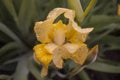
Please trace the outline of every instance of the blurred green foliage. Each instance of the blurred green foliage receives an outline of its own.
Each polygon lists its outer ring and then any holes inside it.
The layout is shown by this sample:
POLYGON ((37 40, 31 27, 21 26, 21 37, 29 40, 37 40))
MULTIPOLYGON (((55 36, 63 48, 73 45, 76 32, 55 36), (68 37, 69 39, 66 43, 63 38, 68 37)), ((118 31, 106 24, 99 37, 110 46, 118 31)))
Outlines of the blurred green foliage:
MULTIPOLYGON (((49 11, 57 7, 63 7, 68 8, 68 5, 67 0, 0 0, 0 80, 36 80, 56 80, 56 74, 58 78, 61 75, 56 73, 60 70, 58 70, 51 68, 50 69, 50 74, 48 77, 42 78, 40 75, 40 70, 41 66, 35 63, 33 59, 33 51, 32 49, 35 44, 38 43, 34 34, 33 29, 34 23, 37 21, 44 20, 46 17, 49 11)), ((105 51, 119 50, 120 53, 120 16, 117 15, 117 0, 98 0, 96 3, 95 7, 91 9, 91 10, 81 25, 83 27, 93 27, 95 28, 93 32, 90 35, 87 41, 88 45, 89 43, 89 48, 96 44, 100 45, 99 46, 99 52, 98 57, 95 63, 88 65, 86 69, 81 72, 76 76, 71 79, 72 80, 79 80, 77 79, 84 80, 95 80, 90 77, 89 72, 85 71, 87 70, 90 69, 88 70, 103 72, 115 74, 118 73, 120 74, 120 65, 119 58, 118 60, 114 60, 114 58, 110 57, 112 58, 105 57, 110 54, 105 51)), ((80 0, 83 8, 85 10, 90 0, 80 0)), ((100 75, 102 80, 110 80, 104 75, 100 75)), ((120 57, 116 52, 112 52, 112 56, 116 56, 116 58, 120 57)), ((66 62, 66 66, 68 63, 70 67, 74 64, 71 62, 66 62)), ((67 68, 69 68, 65 66, 64 72, 67 72, 67 68)))

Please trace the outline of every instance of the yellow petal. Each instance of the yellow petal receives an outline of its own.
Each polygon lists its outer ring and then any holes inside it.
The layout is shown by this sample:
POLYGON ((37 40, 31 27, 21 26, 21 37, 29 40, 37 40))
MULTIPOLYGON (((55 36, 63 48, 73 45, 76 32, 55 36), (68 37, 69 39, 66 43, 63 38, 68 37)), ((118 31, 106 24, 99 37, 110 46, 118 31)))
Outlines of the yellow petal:
POLYGON ((49 53, 48 52, 45 48, 44 49, 45 44, 39 44, 37 45, 33 48, 35 52, 34 55, 35 60, 43 65, 42 74, 45 75, 47 74, 48 65, 49 65, 52 59, 52 55, 49 53))
POLYGON ((67 43, 62 46, 67 49, 69 53, 73 54, 74 53, 81 47, 77 44, 71 43, 67 43))
POLYGON ((75 31, 72 26, 72 22, 74 21, 69 20, 69 22, 67 26, 66 39, 69 41, 71 37, 72 37, 75 32, 75 31))
POLYGON ((48 72, 48 67, 44 67, 44 65, 41 71, 41 76, 44 76, 42 77, 47 76, 48 72))
POLYGON ((35 25, 34 30, 36 34, 37 38, 37 40, 43 43, 46 43, 51 42, 51 39, 49 35, 51 30, 51 28, 53 25, 52 24, 52 20, 50 19, 48 20, 46 20, 42 22, 43 21, 39 22, 36 22, 35 25))
POLYGON ((35 55, 36 60, 43 64, 44 66, 48 66, 48 65, 51 61, 52 60, 52 56, 49 52, 48 54, 48 51, 44 48, 45 44, 39 44, 34 47, 35 55))
POLYGON ((59 46, 53 43, 49 43, 45 45, 45 48, 49 53, 53 54, 53 51, 59 46))
POLYGON ((78 26, 76 22, 73 21, 75 20, 69 20, 69 22, 67 26, 67 30, 69 31, 66 32, 66 36, 67 40, 73 43, 85 42, 89 33, 94 29, 92 28, 83 28, 82 30, 82 28, 78 26))
POLYGON ((63 59, 65 59, 70 58, 70 54, 69 53, 64 47, 60 47, 56 48, 53 52, 53 62, 57 68, 62 68, 63 66, 63 59))
POLYGON ((65 24, 63 24, 61 20, 59 21, 55 24, 54 23, 54 27, 52 28, 54 28, 53 32, 54 36, 54 43, 56 43, 58 45, 62 45, 65 41, 65 36, 66 28, 67 28, 65 24))
POLYGON ((54 21, 57 17, 63 13, 64 13, 64 15, 65 17, 70 19, 73 20, 75 16, 75 11, 69 9, 61 8, 56 8, 54 9, 48 14, 47 19, 53 19, 53 23, 54 21))
MULTIPOLYGON (((43 43, 47 43, 52 41, 53 36, 51 30, 52 26, 53 28, 53 23, 56 18, 63 13, 64 13, 64 15, 65 17, 70 19, 73 20, 75 16, 75 12, 73 10, 62 8, 56 8, 50 12, 47 17, 47 20, 46 20, 42 22, 43 21, 37 22, 36 23, 34 29, 35 32, 37 37, 37 40, 43 43)), ((57 32, 59 32, 58 30, 57 32)))
POLYGON ((86 62, 90 64, 91 63, 95 62, 96 58, 97 58, 98 50, 98 45, 96 45, 89 51, 88 55, 89 54, 86 62))
POLYGON ((67 39, 70 39, 68 40, 74 43, 85 42, 89 33, 94 29, 92 28, 83 28, 83 29, 77 25, 78 24, 73 21, 70 21, 72 22, 67 25, 69 31, 68 31, 67 35, 67 39))
POLYGON ((96 55, 98 52, 98 45, 96 45, 89 51, 89 55, 90 54, 96 55))
POLYGON ((118 6, 117 13, 119 17, 120 15, 120 4, 118 4, 118 6))
POLYGON ((75 61, 77 63, 81 64, 82 65, 85 61, 88 55, 88 49, 86 45, 84 44, 85 45, 81 45, 79 49, 73 54, 72 55, 71 59, 75 61))
POLYGON ((73 10, 62 8, 56 8, 54 9, 48 14, 47 19, 52 19, 54 23, 54 20, 60 15, 64 13, 64 16, 69 19, 69 22, 67 26, 68 28, 67 27, 68 31, 66 34, 67 38, 71 37, 71 34, 73 34, 73 27, 72 27, 74 20, 75 15, 75 11, 73 10))
MULTIPOLYGON (((83 33, 75 32, 71 38, 68 40, 71 41, 73 43, 85 42, 89 33, 83 33)), ((72 33, 71 32, 71 34, 72 34, 72 33)))

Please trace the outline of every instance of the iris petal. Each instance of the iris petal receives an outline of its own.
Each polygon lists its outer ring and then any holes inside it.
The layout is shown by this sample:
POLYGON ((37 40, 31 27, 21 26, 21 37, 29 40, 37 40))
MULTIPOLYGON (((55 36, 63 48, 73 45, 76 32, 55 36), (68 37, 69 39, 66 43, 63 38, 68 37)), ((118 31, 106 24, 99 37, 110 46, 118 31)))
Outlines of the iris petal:
POLYGON ((57 66, 55 67, 62 68, 63 66, 63 59, 65 59, 70 58, 70 54, 69 53, 66 49, 62 47, 60 47, 56 48, 53 52, 53 63, 57 66))
POLYGON ((68 32, 66 36, 68 40, 74 43, 85 42, 89 33, 94 29, 92 28, 83 28, 83 29, 77 25, 78 24, 73 21, 70 21, 68 25, 67 24, 68 32))
POLYGON ((52 59, 52 55, 50 53, 49 54, 45 48, 44 49, 45 44, 39 44, 34 47, 35 55, 35 59, 37 62, 42 64, 43 65, 42 74, 47 75, 47 71, 46 73, 47 70, 45 69, 48 69, 48 65, 49 65, 52 59))
POLYGON ((71 43, 67 43, 62 46, 67 49, 70 54, 73 54, 81 47, 77 44, 71 43))
POLYGON ((64 16, 69 19, 72 20, 74 19, 75 15, 75 11, 73 10, 62 8, 56 8, 54 9, 48 14, 47 19, 53 19, 53 23, 54 21, 57 17, 63 13, 64 13, 64 16))
POLYGON ((82 65, 85 61, 88 55, 88 49, 86 45, 84 45, 80 46, 80 47, 74 54, 73 53, 71 59, 75 61, 77 63, 82 65))
POLYGON ((65 24, 63 24, 61 20, 59 21, 55 24, 54 25, 53 30, 54 28, 53 32, 54 36, 54 43, 56 43, 58 45, 63 45, 63 44, 65 41, 65 36, 66 30, 67 28, 65 24))
POLYGON ((52 20, 50 19, 48 20, 46 20, 42 22, 43 21, 37 22, 35 24, 34 30, 36 34, 37 40, 43 43, 46 43, 51 42, 52 39, 51 39, 49 35, 52 27, 53 25, 52 24, 52 20))

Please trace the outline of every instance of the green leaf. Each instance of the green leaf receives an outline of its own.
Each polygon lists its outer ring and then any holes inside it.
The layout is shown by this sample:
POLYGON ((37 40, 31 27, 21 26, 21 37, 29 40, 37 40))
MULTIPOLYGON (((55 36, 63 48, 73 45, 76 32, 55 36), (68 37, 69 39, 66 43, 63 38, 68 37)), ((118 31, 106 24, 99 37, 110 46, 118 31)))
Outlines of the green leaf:
POLYGON ((87 66, 78 64, 75 68, 66 74, 66 77, 71 78, 73 77, 80 72, 87 66))
POLYGON ((16 49, 10 50, 3 54, 5 55, 1 56, 0 63, 6 64, 10 64, 18 61, 19 59, 20 61, 21 56, 17 56, 23 54, 24 53, 24 49, 20 48, 18 48, 16 49), (15 58, 15 56, 16 56, 16 57, 15 58))
POLYGON ((88 65, 87 68, 90 69, 97 71, 111 73, 120 73, 120 65, 115 65, 101 62, 95 62, 95 63, 88 65))
POLYGON ((11 42, 7 44, 1 48, 0 49, 0 56, 1 56, 8 51, 14 49, 18 48, 18 44, 15 42, 11 42))
POLYGON ((19 24, 20 31, 21 29, 22 34, 27 35, 28 34, 31 23, 32 20, 34 16, 35 12, 35 1, 33 0, 22 0, 22 2, 20 8, 19 15, 18 15, 20 26, 19 24))
POLYGON ((81 5, 80 0, 67 0, 68 2, 69 9, 70 8, 74 10, 75 10, 76 14, 76 18, 79 24, 81 24, 84 18, 83 15, 84 11, 83 13, 83 9, 81 5))
POLYGON ((7 26, 2 23, 0 23, 0 31, 1 31, 7 35, 19 44, 19 46, 25 47, 25 46, 22 42, 17 36, 17 35, 12 32, 7 26))
POLYGON ((2 32, 0 30, 0 42, 6 43, 9 42, 14 41, 10 38, 8 37, 10 36, 8 36, 2 32))
POLYGON ((32 74, 33 74, 36 79, 40 80, 44 80, 41 76, 40 70, 38 70, 34 63, 32 58, 30 58, 28 64, 29 65, 28 68, 32 74))
POLYGON ((96 0, 91 0, 89 4, 85 10, 84 14, 83 15, 85 18, 87 16, 90 11, 93 7, 94 5, 95 7, 96 0))
POLYGON ((16 57, 18 58, 10 59, 9 60, 4 62, 3 64, 6 65, 11 64, 20 60, 21 57, 16 57))
POLYGON ((107 35, 109 36, 105 36, 105 38, 100 41, 105 42, 103 43, 108 44, 110 47, 110 49, 120 49, 120 44, 119 46, 120 42, 120 37, 118 37, 107 35))
POLYGON ((11 77, 10 76, 6 75, 0 75, 0 80, 7 80, 11 77))
POLYGON ((101 62, 113 65, 120 65, 120 63, 118 61, 114 61, 109 59, 106 59, 99 57, 97 59, 98 62, 101 62))
POLYGON ((90 80, 90 78, 87 73, 83 70, 81 72, 77 74, 80 78, 82 80, 90 80))
POLYGON ((102 39, 109 34, 112 30, 113 29, 110 29, 108 30, 101 34, 99 34, 99 37, 97 33, 94 37, 96 38, 91 38, 93 39, 89 41, 89 43, 93 43, 94 42, 102 39))
MULTIPOLYGON (((0 70, 13 72, 14 70, 15 72, 16 64, 16 63, 5 65, 1 63, 0 64, 0 70)), ((11 76, 12 76, 12 75, 11 74, 11 76)))
POLYGON ((91 0, 89 4, 85 10, 84 12, 80 1, 81 0, 68 0, 68 4, 69 8, 73 9, 74 11, 75 9, 76 14, 76 18, 78 22, 78 24, 81 24, 82 23, 84 19, 88 14, 95 4, 96 2, 96 0, 91 0))
POLYGON ((29 71, 27 67, 27 61, 26 57, 22 57, 24 58, 20 58, 22 59, 19 61, 15 72, 14 75, 13 79, 16 80, 28 80, 28 75, 29 71))
POLYGON ((29 70, 34 76, 37 80, 52 80, 50 78, 46 77, 42 77, 40 72, 40 68, 39 70, 38 68, 33 60, 33 58, 31 57, 28 62, 28 68, 29 70))
POLYGON ((110 32, 111 33, 113 31, 118 28, 119 29, 119 25, 118 24, 115 24, 115 23, 109 24, 109 25, 105 26, 96 30, 96 27, 93 33, 95 38, 92 38, 92 40, 89 41, 89 43, 92 43, 99 40, 103 40, 103 39, 106 39, 106 36, 108 36, 110 32), (102 33, 98 34, 99 32, 102 32, 102 33), (100 35, 98 36, 98 35, 100 35), (97 33, 97 34, 96 34, 97 33))
MULTIPOLYGON (((87 26, 89 26, 93 27, 98 30, 105 26, 106 26, 113 23, 117 23, 117 25, 120 21, 120 16, 115 16, 101 15, 96 15, 92 16, 92 17, 88 23, 83 26, 89 27, 87 26)), ((94 31, 95 31, 95 30, 94 29, 94 31)))
POLYGON ((13 4, 13 0, 2 0, 6 8, 7 8, 9 12, 13 17, 17 25, 19 24, 18 21, 17 15, 15 9, 15 8, 13 4))

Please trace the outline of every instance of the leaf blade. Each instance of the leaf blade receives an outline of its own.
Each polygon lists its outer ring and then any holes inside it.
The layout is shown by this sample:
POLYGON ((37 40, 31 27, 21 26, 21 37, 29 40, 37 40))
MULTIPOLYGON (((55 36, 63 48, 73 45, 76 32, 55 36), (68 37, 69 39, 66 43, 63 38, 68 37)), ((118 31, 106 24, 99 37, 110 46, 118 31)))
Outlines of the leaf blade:
POLYGON ((114 65, 101 62, 95 62, 95 63, 88 65, 87 68, 90 69, 97 71, 111 73, 120 73, 120 65, 114 65))
POLYGON ((71 9, 75 10, 76 14, 76 18, 79 24, 81 24, 84 18, 83 16, 84 12, 82 8, 82 6, 80 2, 80 0, 67 0, 68 2, 69 9, 70 7, 71 9))
POLYGON ((11 42, 7 44, 1 48, 0 49, 0 56, 1 56, 7 51, 13 49, 18 48, 18 44, 15 42, 11 42))
POLYGON ((21 3, 19 14, 18 13, 19 25, 20 23, 19 27, 22 33, 22 34, 27 35, 29 31, 29 26, 30 28, 31 22, 32 20, 35 15, 34 16, 35 8, 35 1, 33 0, 22 0, 22 5, 21 3))
POLYGON ((32 58, 30 58, 28 64, 29 64, 28 68, 30 71, 35 77, 35 78, 39 80, 43 80, 40 75, 40 73, 37 69, 33 63, 32 58))
POLYGON ((13 0, 3 0, 3 2, 5 6, 8 10, 9 12, 13 17, 17 25, 19 24, 18 21, 17 12, 16 14, 15 8, 13 4, 13 0))
POLYGON ((29 71, 27 67, 27 61, 26 57, 25 57, 21 58, 21 59, 18 63, 16 70, 16 73, 15 71, 13 79, 16 80, 28 80, 27 77, 28 79, 28 75, 29 71))
POLYGON ((7 26, 0 22, 0 31, 1 31, 7 35, 15 41, 21 46, 26 48, 26 47, 23 43, 17 36, 17 35, 10 30, 7 26))

